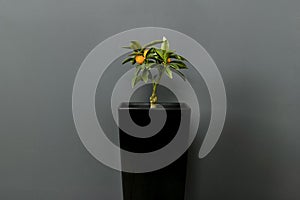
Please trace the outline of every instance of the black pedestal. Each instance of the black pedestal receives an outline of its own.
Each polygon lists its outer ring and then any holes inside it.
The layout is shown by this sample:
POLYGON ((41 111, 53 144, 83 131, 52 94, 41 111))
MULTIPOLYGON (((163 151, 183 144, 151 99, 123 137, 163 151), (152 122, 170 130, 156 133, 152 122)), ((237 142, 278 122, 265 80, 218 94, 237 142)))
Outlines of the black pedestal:
MULTIPOLYGON (((161 169, 152 172, 142 173, 134 173, 122 172, 122 178, 123 194, 124 200, 184 200, 185 192, 186 167, 187 163, 187 151, 181 157, 171 164, 161 169)), ((119 129, 120 147, 123 149, 131 152, 142 153, 151 152, 162 148, 170 142, 175 136, 182 120, 185 120, 185 124, 189 124, 190 120, 190 109, 186 104, 172 103, 161 103, 164 107, 167 114, 167 118, 164 127, 155 135, 148 138, 137 138, 125 133, 123 130, 119 129)), ((122 103, 119 109, 119 123, 122 124, 122 121, 126 115, 125 112, 129 112, 132 119, 137 125, 145 126, 150 123, 149 112, 150 107, 148 103, 122 103)), ((161 109, 151 108, 153 112, 157 112, 156 114, 163 112, 161 109)), ((188 139, 189 130, 189 126, 186 126, 186 134, 188 139)), ((122 164, 124 161, 121 153, 122 164)))

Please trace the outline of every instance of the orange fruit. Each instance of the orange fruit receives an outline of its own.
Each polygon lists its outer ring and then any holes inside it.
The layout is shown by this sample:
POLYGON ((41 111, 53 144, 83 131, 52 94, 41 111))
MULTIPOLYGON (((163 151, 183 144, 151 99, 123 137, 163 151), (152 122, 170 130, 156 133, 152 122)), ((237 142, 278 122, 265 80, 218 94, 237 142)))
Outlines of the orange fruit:
POLYGON ((150 49, 145 49, 144 51, 144 55, 143 53, 144 57, 146 57, 146 55, 149 50, 150 49))
POLYGON ((168 58, 167 61, 169 64, 171 62, 171 58, 168 58))
POLYGON ((135 60, 138 64, 142 64, 143 63, 145 59, 144 56, 140 55, 137 55, 135 58, 135 60))

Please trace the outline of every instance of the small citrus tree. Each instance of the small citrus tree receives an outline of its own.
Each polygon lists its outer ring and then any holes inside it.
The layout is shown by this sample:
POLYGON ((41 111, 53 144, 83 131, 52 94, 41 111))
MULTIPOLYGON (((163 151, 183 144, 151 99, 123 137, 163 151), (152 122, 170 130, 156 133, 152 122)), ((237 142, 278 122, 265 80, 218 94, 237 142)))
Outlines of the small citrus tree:
POLYGON ((169 78, 173 79, 173 72, 180 76, 184 81, 186 76, 179 70, 187 69, 185 62, 188 62, 185 58, 175 53, 175 51, 169 49, 169 43, 167 39, 163 36, 163 40, 155 40, 143 46, 137 41, 131 41, 130 46, 126 47, 122 47, 132 50, 126 59, 121 63, 124 64, 130 61, 132 65, 134 65, 136 69, 134 75, 132 79, 132 88, 140 81, 144 81, 146 83, 150 80, 153 85, 152 95, 150 97, 150 103, 151 107, 154 107, 158 99, 156 94, 157 86, 159 83, 163 74, 166 74, 169 78), (152 73, 155 68, 158 72, 153 76, 152 73), (162 44, 159 49, 154 46, 158 44, 162 44))

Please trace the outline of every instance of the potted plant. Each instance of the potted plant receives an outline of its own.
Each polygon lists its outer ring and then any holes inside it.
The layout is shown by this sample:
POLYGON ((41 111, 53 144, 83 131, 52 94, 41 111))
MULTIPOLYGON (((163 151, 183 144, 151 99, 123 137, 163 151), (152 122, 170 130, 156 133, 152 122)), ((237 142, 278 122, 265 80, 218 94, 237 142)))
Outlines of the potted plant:
MULTIPOLYGON (((158 98, 156 92, 161 79, 164 74, 173 79, 173 73, 178 74, 184 81, 186 76, 180 71, 187 68, 186 64, 187 60, 173 51, 169 49, 169 42, 164 36, 163 39, 153 41, 143 46, 137 41, 131 41, 130 46, 124 48, 132 50, 122 64, 130 63, 136 68, 132 80, 132 88, 140 81, 146 82, 151 81, 153 85, 150 103, 136 102, 125 102, 121 104, 118 110, 119 120, 119 144, 122 149, 132 152, 139 153, 147 153, 157 151, 170 143, 180 131, 183 136, 179 141, 183 143, 188 142, 191 109, 185 103, 167 102, 163 102, 159 103, 165 108, 163 109, 157 106, 158 98), (128 127, 132 128, 136 125, 143 127, 149 124, 156 126, 164 112, 166 112, 167 118, 160 130, 151 137, 143 137, 154 130, 142 129, 136 128, 138 133, 137 138, 130 133, 133 129, 128 130, 123 127, 128 127), (149 113, 150 109, 153 121, 149 120, 149 113), (160 49, 154 46, 160 44, 160 49)), ((185 186, 187 159, 187 151, 180 158, 163 168, 155 171, 140 173, 136 173, 122 172, 123 200, 142 200, 165 199, 180 200, 184 199, 185 193, 185 186)), ((121 161, 122 167, 131 166, 135 166, 134 162, 121 153, 121 161)), ((158 153, 158 159, 162 159, 158 153)))
POLYGON ((135 67, 135 71, 134 75, 132 79, 132 87, 134 87, 138 82, 143 81, 146 83, 150 80, 153 85, 152 94, 150 97, 150 102, 151 108, 155 107, 158 100, 158 98, 156 94, 157 86, 160 82, 162 76, 165 74, 171 79, 173 78, 173 72, 180 76, 184 81, 186 76, 180 71, 187 68, 185 62, 188 62, 185 58, 175 53, 175 51, 169 49, 169 43, 165 36, 162 40, 155 40, 143 46, 137 41, 131 41, 130 46, 126 47, 122 47, 132 50, 126 59, 121 63, 124 64, 130 62, 135 67), (158 44, 162 44, 160 48, 154 46, 158 44), (153 72, 156 68, 157 72, 154 76, 153 72))

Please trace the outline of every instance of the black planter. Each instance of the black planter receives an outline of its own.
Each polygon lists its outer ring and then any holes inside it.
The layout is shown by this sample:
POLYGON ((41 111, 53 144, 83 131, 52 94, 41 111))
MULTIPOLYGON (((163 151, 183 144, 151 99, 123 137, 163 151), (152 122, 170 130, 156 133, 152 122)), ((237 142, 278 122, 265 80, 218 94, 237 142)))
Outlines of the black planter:
MULTIPOLYGON (((187 151, 181 157, 166 167, 155 171, 144 173, 134 173, 122 172, 122 176, 123 196, 124 200, 156 200, 160 199, 167 200, 184 200, 185 192, 186 171, 187 159, 187 151)), ((155 151, 165 146, 174 138, 181 123, 185 123, 184 132, 186 132, 187 138, 189 133, 190 115, 191 110, 185 103, 159 103, 165 108, 167 115, 166 121, 162 129, 158 133, 151 137, 147 138, 139 138, 129 135, 119 128, 120 147, 125 150, 138 153, 143 153, 155 151)), ((145 126, 150 123, 149 113, 150 105, 147 103, 122 103, 119 108, 119 123, 122 128, 122 123, 126 123, 128 110, 130 115, 130 116, 135 123, 140 126, 145 126)), ((151 108, 154 115, 160 115, 163 110, 159 108, 151 108)), ((122 165, 125 161, 121 153, 122 165)))

